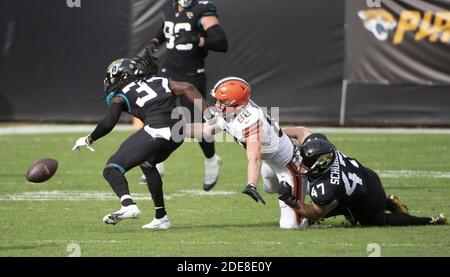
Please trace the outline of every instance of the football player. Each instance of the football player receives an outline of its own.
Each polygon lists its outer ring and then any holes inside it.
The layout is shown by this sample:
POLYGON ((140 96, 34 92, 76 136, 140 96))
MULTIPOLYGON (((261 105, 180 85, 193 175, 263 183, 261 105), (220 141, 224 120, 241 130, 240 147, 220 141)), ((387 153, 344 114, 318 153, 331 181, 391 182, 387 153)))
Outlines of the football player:
MULTIPOLYGON (((251 88, 248 82, 238 77, 229 77, 218 81, 211 92, 216 101, 215 109, 208 109, 206 113, 207 121, 202 125, 197 124, 187 125, 187 136, 194 137, 213 134, 224 130, 234 138, 246 150, 248 162, 247 175, 247 184, 243 192, 258 202, 266 203, 257 190, 261 167, 265 168, 276 173, 275 181, 263 178, 264 190, 269 193, 278 193, 280 188, 280 182, 286 183, 294 196, 301 201, 305 198, 306 188, 295 173, 299 164, 297 163, 298 155, 293 144, 289 138, 265 112, 250 99, 251 88)), ((300 215, 282 201, 279 201, 280 211, 279 227, 285 229, 304 227, 308 225, 307 220, 300 217, 300 215)))
MULTIPOLYGON (((165 0, 166 2, 163 7, 163 23, 156 35, 149 44, 140 52, 136 58, 137 61, 141 60, 146 57, 145 52, 154 50, 165 42, 166 52, 166 57, 161 69, 161 75, 173 80, 192 83, 206 99, 207 94, 206 90, 207 78, 205 68, 205 60, 209 50, 221 52, 226 52, 228 48, 228 42, 224 31, 221 27, 219 23, 216 7, 212 2, 203 0, 165 0)), ((200 146, 205 156, 205 171, 203 189, 207 191, 213 188, 218 180, 221 160, 219 156, 215 154, 214 138, 210 141, 204 139, 199 141, 200 146)), ((194 122, 195 118, 194 113, 194 106, 184 97, 177 98, 177 106, 186 107, 190 113, 184 117, 187 122, 194 122)), ((198 119, 202 119, 200 112, 198 119)))
POLYGON ((109 133, 115 126, 123 112, 138 118, 144 122, 145 126, 125 140, 117 151, 108 161, 103 171, 103 175, 121 202, 122 208, 105 216, 102 221, 107 224, 115 224, 124 219, 137 218, 141 213, 130 194, 128 184, 124 174, 131 169, 139 165, 148 180, 148 186, 156 209, 154 219, 142 228, 154 228, 167 229, 171 227, 168 217, 165 210, 162 187, 162 180, 155 166, 169 157, 170 154, 182 144, 183 138, 174 139, 171 128, 178 120, 170 118, 175 105, 175 96, 185 96, 189 101, 200 100, 196 102, 200 110, 206 110, 206 104, 204 99, 195 87, 189 83, 172 81, 155 75, 157 71, 157 65, 153 62, 147 62, 145 69, 131 59, 120 59, 111 63, 107 69, 104 85, 108 107, 107 114, 90 135, 77 139, 73 150, 85 147, 93 151, 92 144, 96 141, 109 133))
POLYGON ((387 197, 379 177, 374 171, 366 167, 356 159, 348 157, 336 149, 334 145, 322 134, 310 133, 307 129, 299 127, 284 129, 288 135, 303 143, 300 148, 301 163, 300 168, 301 174, 305 176, 308 182, 312 204, 306 204, 302 201, 297 201, 290 191, 289 186, 282 184, 281 194, 280 198, 288 205, 293 208, 312 223, 324 217, 343 215, 354 225, 358 223, 363 226, 403 226, 447 224, 447 220, 443 214, 432 217, 420 217, 409 215, 406 206, 395 196, 387 197), (392 212, 386 214, 385 209, 392 212))

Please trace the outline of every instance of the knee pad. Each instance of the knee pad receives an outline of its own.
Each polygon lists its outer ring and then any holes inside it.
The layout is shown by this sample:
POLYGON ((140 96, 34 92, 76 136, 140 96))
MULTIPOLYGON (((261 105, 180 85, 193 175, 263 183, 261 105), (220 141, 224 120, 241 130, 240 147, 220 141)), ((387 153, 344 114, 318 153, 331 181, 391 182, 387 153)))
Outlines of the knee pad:
POLYGON ((123 169, 122 171, 123 168, 119 168, 113 165, 109 164, 104 168, 103 173, 103 177, 108 180, 109 179, 116 177, 114 176, 122 175, 125 173, 123 169))

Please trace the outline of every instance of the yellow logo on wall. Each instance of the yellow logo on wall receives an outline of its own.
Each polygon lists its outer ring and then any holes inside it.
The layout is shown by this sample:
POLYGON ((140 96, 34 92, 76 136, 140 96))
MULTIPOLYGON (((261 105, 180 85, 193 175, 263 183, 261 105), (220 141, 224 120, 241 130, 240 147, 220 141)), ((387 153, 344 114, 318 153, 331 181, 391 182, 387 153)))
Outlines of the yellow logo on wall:
POLYGON ((419 41, 425 39, 432 43, 440 42, 445 43, 450 43, 450 11, 444 11, 436 12, 426 11, 422 14, 420 11, 410 10, 403 10, 400 15, 398 22, 397 22, 392 14, 384 9, 370 9, 357 12, 359 17, 363 22, 364 27, 374 35, 378 40, 383 41, 388 40, 390 32, 394 32, 393 39, 393 44, 400 44, 404 41, 405 33, 410 32, 415 33, 414 37, 415 41, 419 41))

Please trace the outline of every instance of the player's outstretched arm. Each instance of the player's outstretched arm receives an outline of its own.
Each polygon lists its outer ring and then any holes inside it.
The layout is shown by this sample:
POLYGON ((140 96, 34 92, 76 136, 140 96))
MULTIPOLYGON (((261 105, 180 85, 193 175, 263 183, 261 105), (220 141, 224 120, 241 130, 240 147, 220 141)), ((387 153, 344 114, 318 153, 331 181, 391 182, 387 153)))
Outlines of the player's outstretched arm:
POLYGON ((301 126, 297 126, 295 127, 289 127, 283 128, 283 130, 287 136, 288 136, 295 139, 299 144, 302 144, 305 138, 313 133, 312 132, 312 131, 305 127, 301 126))
POLYGON ((246 140, 246 150, 248 162, 248 168, 247 173, 248 177, 247 181, 247 185, 243 192, 253 198, 256 202, 261 201, 264 205, 265 202, 261 195, 257 192, 256 187, 258 183, 262 163, 261 160, 261 143, 258 132, 257 132, 248 136, 246 140))
POLYGON ((198 90, 190 83, 186 82, 170 81, 169 86, 173 93, 177 96, 184 96, 199 109, 203 113, 207 108, 206 102, 205 100, 198 90))
POLYGON ((91 134, 85 137, 80 138, 76 141, 75 145, 72 150, 78 150, 82 147, 86 147, 93 152, 95 150, 90 146, 93 142, 106 135, 114 128, 118 121, 125 104, 125 101, 120 97, 115 97, 111 100, 108 112, 104 118, 97 126, 91 134))

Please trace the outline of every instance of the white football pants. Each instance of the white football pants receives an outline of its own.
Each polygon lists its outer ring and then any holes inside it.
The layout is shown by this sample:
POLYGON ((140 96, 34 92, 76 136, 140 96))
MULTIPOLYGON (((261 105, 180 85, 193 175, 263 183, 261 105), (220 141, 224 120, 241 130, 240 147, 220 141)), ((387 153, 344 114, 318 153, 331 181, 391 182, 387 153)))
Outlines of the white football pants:
MULTIPOLYGON (((302 180, 302 177, 296 176, 289 165, 283 168, 272 166, 263 160, 261 170, 261 174, 265 191, 272 194, 278 192, 280 188, 280 182, 284 181, 287 182, 292 189, 293 194, 295 198, 304 202, 305 196, 307 192, 307 182, 302 180)), ((300 214, 285 204, 283 201, 279 200, 280 212, 280 217, 279 224, 280 228, 285 229, 301 228, 309 226, 306 218, 301 218, 300 214)))

